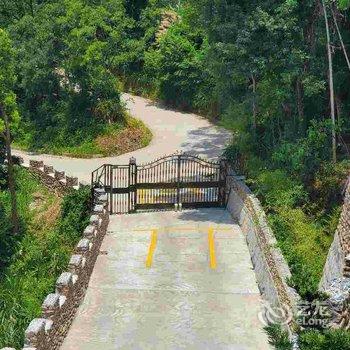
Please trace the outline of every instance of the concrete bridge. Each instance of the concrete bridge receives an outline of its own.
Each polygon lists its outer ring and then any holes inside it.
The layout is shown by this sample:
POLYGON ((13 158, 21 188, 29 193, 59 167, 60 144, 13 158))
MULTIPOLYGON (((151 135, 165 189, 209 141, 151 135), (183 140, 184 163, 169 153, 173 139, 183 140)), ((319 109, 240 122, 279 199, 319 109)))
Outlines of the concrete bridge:
MULTIPOLYGON (((270 349, 267 337, 263 329, 264 325, 259 318, 263 302, 247 242, 247 234, 225 208, 195 209, 197 210, 147 212, 128 215, 111 215, 108 231, 103 241, 86 294, 61 349, 65 350, 128 349, 213 349, 260 350, 270 349)), ((51 166, 88 182, 94 169, 105 163, 126 164, 131 155, 142 163, 177 150, 189 151, 209 159, 218 159, 230 137, 229 133, 212 125, 206 120, 196 115, 168 110, 146 99, 125 94, 123 97, 132 115, 143 120, 152 130, 154 137, 152 143, 146 148, 117 157, 84 160, 46 155, 35 156, 20 152, 14 152, 27 162, 31 159, 39 159, 51 166)), ((269 282, 268 270, 266 276, 260 274, 262 285, 269 282)))

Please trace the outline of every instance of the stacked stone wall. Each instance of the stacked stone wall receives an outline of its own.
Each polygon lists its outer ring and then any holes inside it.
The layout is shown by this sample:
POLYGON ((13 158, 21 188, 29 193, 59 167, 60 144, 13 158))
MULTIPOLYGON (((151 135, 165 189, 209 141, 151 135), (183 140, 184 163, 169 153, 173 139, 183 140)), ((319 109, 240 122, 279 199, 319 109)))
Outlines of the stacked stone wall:
POLYGON ((331 318, 330 326, 333 328, 339 328, 350 329, 350 178, 349 176, 345 189, 344 202, 339 223, 334 238, 333 242, 329 251, 319 288, 321 292, 325 292, 329 296, 328 301, 332 317, 331 318))
MULTIPOLYGON (((291 275, 289 268, 280 250, 277 246, 277 242, 275 237, 269 226, 263 209, 259 201, 256 197, 244 183, 241 178, 235 175, 231 168, 229 171, 229 175, 227 179, 227 209, 231 214, 234 219, 238 221, 244 234, 245 234, 260 291, 264 299, 273 310, 288 310, 296 313, 300 297, 294 289, 289 286, 287 282, 291 275)), ((284 324, 292 337, 297 326, 294 322, 292 317, 287 317, 284 324)))
POLYGON ((46 188, 60 196, 63 196, 69 192, 73 188, 78 188, 79 186, 78 178, 74 177, 67 176, 64 171, 59 171, 55 170, 52 166, 45 165, 43 161, 30 160, 29 165, 24 165, 22 161, 22 165, 28 169, 30 173, 34 175, 46 188))

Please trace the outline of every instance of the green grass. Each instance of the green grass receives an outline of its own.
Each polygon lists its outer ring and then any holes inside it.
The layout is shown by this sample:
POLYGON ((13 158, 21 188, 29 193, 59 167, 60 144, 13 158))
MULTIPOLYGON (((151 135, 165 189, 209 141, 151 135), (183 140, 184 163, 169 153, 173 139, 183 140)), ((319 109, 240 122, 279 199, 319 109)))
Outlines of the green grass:
POLYGON ((18 137, 14 140, 13 147, 20 150, 68 156, 79 158, 88 158, 110 156, 114 156, 133 151, 140 148, 146 147, 152 140, 152 134, 148 127, 141 121, 131 117, 127 116, 124 123, 116 123, 104 126, 104 129, 95 136, 91 135, 86 135, 83 137, 79 137, 80 142, 73 142, 75 145, 69 145, 70 141, 70 135, 64 135, 59 142, 53 138, 48 140, 45 144, 38 147, 29 131, 25 132, 20 132, 18 137))
POLYGON ((9 346, 19 348, 23 346, 24 332, 31 319, 40 316, 42 303, 45 296, 54 291, 54 285, 57 278, 67 267, 68 260, 79 238, 88 218, 88 190, 80 190, 64 197, 63 201, 51 194, 44 188, 28 173, 22 169, 18 169, 16 173, 18 202, 21 221, 21 234, 14 239, 11 235, 9 221, 9 213, 10 207, 8 191, 0 191, 0 202, 3 208, 1 221, 6 224, 1 226, 0 246, 11 244, 12 251, 2 250, 0 256, 2 267, 0 274, 0 347, 9 346))
MULTIPOLYGON (((318 294, 318 285, 321 279, 328 252, 334 237, 325 233, 328 229, 327 223, 323 225, 310 219, 301 208, 282 208, 275 213, 267 215, 269 222, 278 241, 279 246, 290 267, 292 274, 289 284, 295 288, 303 298, 311 300, 318 294)), ((334 216, 339 217, 338 212, 334 212, 334 216)))
POLYGON ((339 220, 341 205, 334 205, 332 210, 327 214, 323 213, 323 216, 316 216, 307 211, 309 207, 309 196, 304 187, 298 180, 294 179, 283 170, 261 170, 259 174, 252 183, 253 188, 260 199, 267 214, 269 223, 276 237, 278 244, 291 269, 292 277, 289 282, 298 292, 302 297, 311 300, 318 296, 318 285, 322 276, 324 264, 339 220))

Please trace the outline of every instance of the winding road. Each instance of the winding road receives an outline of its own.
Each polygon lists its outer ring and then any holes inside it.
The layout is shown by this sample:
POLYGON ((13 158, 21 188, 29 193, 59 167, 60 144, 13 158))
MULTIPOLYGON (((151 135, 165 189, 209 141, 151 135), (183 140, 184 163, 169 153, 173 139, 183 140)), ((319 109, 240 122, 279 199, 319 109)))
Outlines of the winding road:
MULTIPOLYGON (((206 350, 269 350, 268 340, 258 316, 262 305, 262 301, 246 241, 241 229, 225 209, 211 208, 195 210, 152 212, 111 216, 108 231, 102 243, 101 252, 96 261, 86 294, 63 344, 60 350, 149 350, 176 350, 181 349, 206 350)), ((26 163, 31 159, 43 160, 46 164, 86 182, 90 181, 91 172, 104 163, 127 164, 130 157, 135 157, 139 163, 150 161, 161 156, 171 154, 179 150, 193 153, 209 159, 215 159, 221 154, 225 145, 230 139, 230 133, 214 126, 207 120, 196 115, 170 110, 146 99, 125 94, 123 98, 132 115, 142 120, 152 131, 154 136, 150 145, 142 149, 116 157, 93 159, 77 159, 47 155, 32 155, 18 151, 14 153, 23 157, 26 163)))
POLYGON ((127 164, 131 156, 135 157, 139 163, 148 162, 164 155, 169 155, 177 151, 183 151, 192 153, 210 159, 215 159, 221 154, 225 145, 229 142, 231 135, 223 129, 212 125, 207 119, 194 114, 180 112, 171 110, 161 106, 157 103, 141 97, 134 96, 127 94, 123 94, 122 98, 131 115, 141 120, 149 127, 153 134, 153 138, 151 142, 147 147, 128 153, 119 156, 88 159, 82 159, 60 156, 56 156, 44 154, 34 155, 27 152, 16 150, 13 153, 23 158, 26 164, 30 159, 43 160, 46 165, 52 165, 56 170, 65 171, 67 175, 78 177, 80 181, 89 183, 91 180, 91 172, 103 164, 127 164))

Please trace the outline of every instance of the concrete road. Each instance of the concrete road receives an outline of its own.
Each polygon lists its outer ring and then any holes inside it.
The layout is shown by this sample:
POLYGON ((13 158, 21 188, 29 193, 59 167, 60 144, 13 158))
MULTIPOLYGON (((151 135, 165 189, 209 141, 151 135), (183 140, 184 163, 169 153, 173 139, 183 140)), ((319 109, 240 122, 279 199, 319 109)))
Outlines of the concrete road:
POLYGON ((102 245, 102 254, 98 257, 86 295, 61 350, 108 350, 121 349, 144 350, 207 349, 262 350, 269 349, 267 338, 258 319, 261 304, 261 300, 245 239, 238 225, 234 224, 226 211, 221 209, 204 209, 179 212, 158 212, 116 216, 111 217, 110 229, 102 245))
POLYGON ((94 159, 79 159, 67 157, 47 155, 31 155, 25 152, 19 151, 14 151, 13 153, 23 157, 26 163, 31 159, 43 160, 45 164, 54 166, 55 170, 65 171, 67 175, 76 176, 82 181, 90 183, 91 179, 91 172, 101 165, 106 163, 113 164, 127 164, 131 156, 136 157, 138 162, 146 162, 151 161, 161 156, 171 154, 179 150, 193 153, 210 159, 214 159, 221 155, 225 144, 227 144, 231 137, 230 133, 221 128, 215 127, 206 119, 194 114, 180 112, 167 109, 149 100, 127 94, 123 94, 122 98, 131 114, 137 118, 142 120, 151 130, 153 134, 153 140, 149 146, 139 150, 116 157, 110 157, 94 159))

